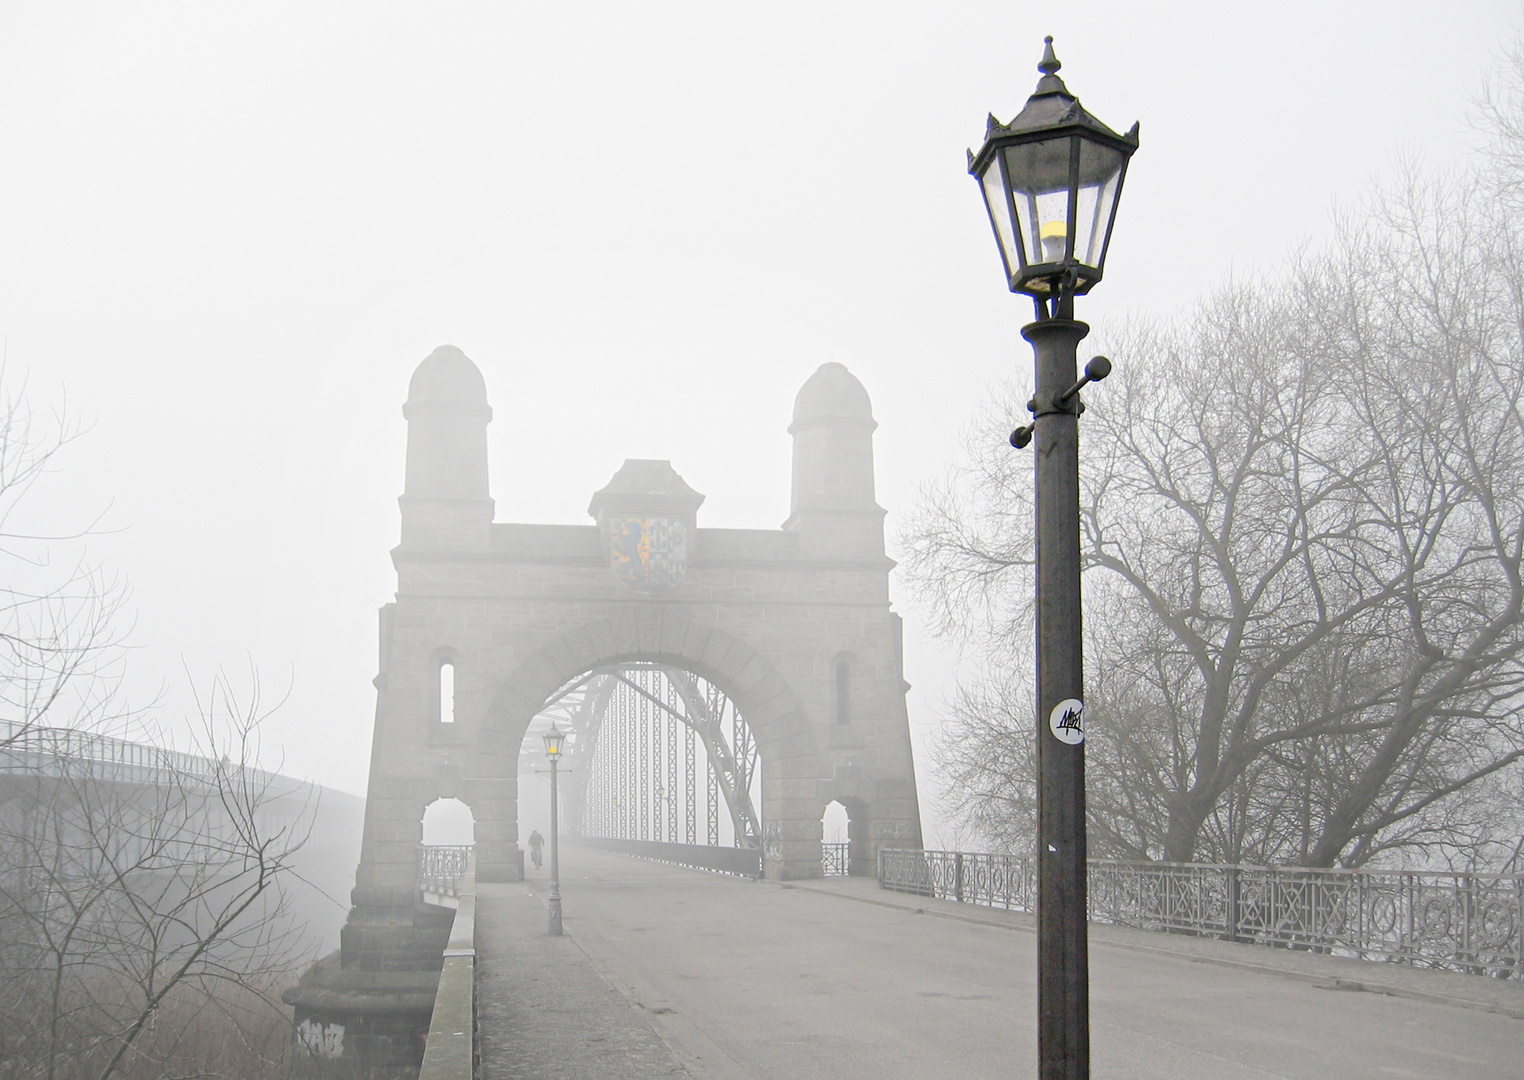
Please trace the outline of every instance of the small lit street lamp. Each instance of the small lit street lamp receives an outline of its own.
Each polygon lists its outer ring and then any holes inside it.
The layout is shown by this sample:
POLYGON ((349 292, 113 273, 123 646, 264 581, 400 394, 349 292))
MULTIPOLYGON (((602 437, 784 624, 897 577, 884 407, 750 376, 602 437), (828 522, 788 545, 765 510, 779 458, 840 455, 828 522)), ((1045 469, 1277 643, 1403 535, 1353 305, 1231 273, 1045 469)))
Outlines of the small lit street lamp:
POLYGON ((1103 356, 1092 359, 1077 379, 1077 347, 1090 327, 1073 319, 1073 299, 1100 282, 1128 160, 1138 145, 1137 125, 1121 136, 1087 113, 1064 86, 1050 36, 1038 68, 1042 76, 1022 112, 1006 126, 990 115, 984 145, 969 157, 969 172, 979 181, 1010 289, 1033 298, 1037 320, 1021 330, 1035 352, 1035 392, 1029 406, 1034 421, 1012 432, 1011 445, 1020 448, 1035 442, 1037 547, 1038 943, 1039 1077, 1043 1080, 1089 1079, 1088 961, 1078 451, 1079 389, 1110 374, 1111 365, 1103 356))
POLYGON ((559 763, 564 750, 565 735, 553 721, 551 727, 543 736, 547 758, 550 764, 551 785, 550 806, 550 846, 551 878, 549 898, 549 935, 562 936, 562 912, 559 885, 558 850, 558 787, 557 782, 559 763))

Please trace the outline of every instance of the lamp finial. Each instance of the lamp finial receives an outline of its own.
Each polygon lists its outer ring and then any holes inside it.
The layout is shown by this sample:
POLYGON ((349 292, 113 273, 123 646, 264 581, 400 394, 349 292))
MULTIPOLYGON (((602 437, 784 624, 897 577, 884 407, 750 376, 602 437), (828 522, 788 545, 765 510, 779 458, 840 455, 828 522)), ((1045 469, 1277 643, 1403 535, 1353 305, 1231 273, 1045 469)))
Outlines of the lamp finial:
POLYGON ((1038 70, 1045 76, 1055 74, 1062 66, 1060 61, 1056 58, 1053 48, 1053 37, 1050 35, 1045 37, 1045 49, 1044 54, 1038 66, 1038 70))
POLYGON ((1054 39, 1049 35, 1045 39, 1045 51, 1037 67, 1042 74, 1033 96, 1056 94, 1069 94, 1062 80, 1057 74, 1062 65, 1055 55, 1052 43, 1054 39))

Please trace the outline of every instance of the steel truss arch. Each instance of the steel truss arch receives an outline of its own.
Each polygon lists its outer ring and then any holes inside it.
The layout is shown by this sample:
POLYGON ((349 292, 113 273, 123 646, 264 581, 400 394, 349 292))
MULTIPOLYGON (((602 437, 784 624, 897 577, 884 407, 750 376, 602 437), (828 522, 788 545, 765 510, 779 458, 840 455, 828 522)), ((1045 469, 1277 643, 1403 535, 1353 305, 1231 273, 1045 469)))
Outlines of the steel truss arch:
POLYGON ((755 737, 723 690, 693 673, 671 665, 649 662, 627 662, 597 667, 568 682, 546 702, 526 736, 524 754, 535 754, 540 730, 553 721, 571 732, 570 746, 580 766, 562 790, 568 831, 580 835, 722 847, 722 831, 728 831, 734 847, 761 850, 762 824, 756 798, 759 758, 755 737), (705 762, 702 777, 698 766, 699 746, 705 762), (728 830, 721 830, 722 803, 728 830))

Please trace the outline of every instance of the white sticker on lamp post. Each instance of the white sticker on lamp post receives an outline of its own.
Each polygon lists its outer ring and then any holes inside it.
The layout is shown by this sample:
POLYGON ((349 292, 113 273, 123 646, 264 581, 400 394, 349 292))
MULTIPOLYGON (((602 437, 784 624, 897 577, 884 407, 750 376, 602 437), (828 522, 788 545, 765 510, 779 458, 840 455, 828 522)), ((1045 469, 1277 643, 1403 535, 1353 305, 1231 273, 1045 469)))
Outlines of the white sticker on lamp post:
POLYGON ((1059 702, 1050 713, 1049 724, 1050 730, 1056 739, 1068 745, 1078 745, 1084 742, 1085 736, 1082 718, 1084 704, 1081 700, 1071 698, 1059 702))

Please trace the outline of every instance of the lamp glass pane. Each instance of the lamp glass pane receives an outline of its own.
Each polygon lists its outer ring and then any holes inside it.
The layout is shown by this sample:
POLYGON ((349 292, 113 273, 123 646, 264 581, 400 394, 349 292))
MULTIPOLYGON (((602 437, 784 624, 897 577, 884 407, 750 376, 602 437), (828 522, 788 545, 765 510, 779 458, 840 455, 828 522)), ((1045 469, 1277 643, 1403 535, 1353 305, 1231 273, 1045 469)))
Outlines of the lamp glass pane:
POLYGON ((1068 220, 1068 191, 1070 180, 1070 136, 1010 146, 1005 151, 1007 168, 1017 207, 1018 221, 1017 225, 1034 263, 1063 262, 1071 224, 1068 220))
POLYGON ((1040 194, 1031 201, 1033 209, 1030 226, 1034 249, 1040 253, 1036 262, 1049 263, 1061 263, 1065 260, 1070 226, 1068 219, 1068 190, 1064 189, 1040 194))
POLYGON ((1086 141, 1081 144, 1077 210, 1075 256, 1080 263, 1099 268, 1104 255, 1103 246, 1118 194, 1120 179, 1125 158, 1121 151, 1086 141))
POLYGON ((984 197, 992 221, 1009 276, 1023 265, 1024 254, 1018 251, 1015 244, 1015 236, 1003 183, 1000 173, 998 155, 992 154, 981 178, 984 197))

